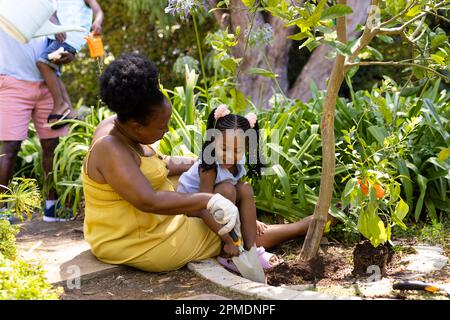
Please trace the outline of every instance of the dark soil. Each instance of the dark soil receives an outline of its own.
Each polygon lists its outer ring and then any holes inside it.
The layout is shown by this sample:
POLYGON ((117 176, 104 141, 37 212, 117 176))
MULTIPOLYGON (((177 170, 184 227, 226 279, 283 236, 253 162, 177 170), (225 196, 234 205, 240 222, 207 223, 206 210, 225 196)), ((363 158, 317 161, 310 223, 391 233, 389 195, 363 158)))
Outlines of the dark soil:
POLYGON ((350 280, 352 268, 352 248, 339 245, 328 245, 322 246, 317 256, 308 262, 302 261, 296 261, 296 258, 301 251, 302 245, 300 241, 290 241, 284 245, 270 250, 285 260, 285 262, 273 268, 267 272, 268 280, 268 284, 276 286, 283 285, 294 285, 298 284, 323 282, 322 279, 325 279, 331 283, 341 282, 343 280, 350 280))
POLYGON ((385 276, 386 272, 387 265, 392 259, 393 251, 386 245, 380 245, 376 248, 372 246, 370 242, 366 240, 361 243, 357 244, 353 252, 353 260, 354 268, 352 274, 356 276, 362 276, 367 275, 367 271, 369 267, 375 265, 379 267, 382 275, 385 276))
MULTIPOLYGON (((353 274, 354 252, 354 246, 347 246, 337 243, 322 244, 316 257, 307 262, 297 260, 302 248, 302 240, 287 241, 284 245, 269 250, 285 261, 283 263, 273 268, 266 273, 268 277, 268 284, 276 286, 285 285, 290 285, 313 284, 319 286, 346 285, 355 283, 360 278, 367 278, 370 274, 367 273, 367 266, 362 274, 353 274)), ((386 249, 388 253, 386 257, 386 261, 384 276, 391 275, 395 273, 399 273, 403 266, 399 264, 401 254, 410 254, 405 252, 399 253, 395 253, 391 250, 386 249)))
POLYGON ((248 297, 222 288, 196 275, 186 268, 171 272, 153 273, 144 272, 131 268, 125 268, 124 270, 120 270, 88 280, 82 280, 80 289, 69 289, 64 282, 63 288, 64 292, 60 299, 65 300, 144 300, 155 299, 159 300, 188 298, 192 299, 200 295, 208 297, 210 295, 209 299, 216 299, 220 297, 224 299, 251 299, 248 297))

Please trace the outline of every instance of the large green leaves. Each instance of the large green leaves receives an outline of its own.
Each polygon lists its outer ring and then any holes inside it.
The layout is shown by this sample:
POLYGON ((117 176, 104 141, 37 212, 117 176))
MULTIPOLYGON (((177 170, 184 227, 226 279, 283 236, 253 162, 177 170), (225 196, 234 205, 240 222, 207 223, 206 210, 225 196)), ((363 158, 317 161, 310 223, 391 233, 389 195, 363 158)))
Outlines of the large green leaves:
POLYGON ((388 239, 388 233, 384 224, 376 212, 376 207, 372 205, 368 205, 367 209, 362 209, 360 213, 357 226, 360 233, 369 240, 374 247, 386 242, 388 239))
POLYGON ((392 214, 393 221, 404 230, 406 229, 406 225, 403 223, 403 219, 405 218, 408 213, 409 209, 409 206, 402 200, 404 199, 400 199, 400 200, 397 205, 396 204, 395 210, 392 214))
POLYGON ((338 4, 324 10, 321 15, 320 19, 322 20, 326 20, 333 19, 343 16, 353 13, 353 12, 352 8, 346 5, 338 4))

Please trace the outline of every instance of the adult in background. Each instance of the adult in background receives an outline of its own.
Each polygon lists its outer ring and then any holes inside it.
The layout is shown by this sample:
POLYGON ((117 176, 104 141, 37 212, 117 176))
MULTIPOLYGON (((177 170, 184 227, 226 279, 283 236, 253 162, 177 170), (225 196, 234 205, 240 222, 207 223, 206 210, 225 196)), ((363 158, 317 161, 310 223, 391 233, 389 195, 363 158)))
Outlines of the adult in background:
MULTIPOLYGON (((54 151, 59 141, 59 137, 67 134, 67 127, 55 130, 44 126, 53 107, 53 99, 36 65, 37 60, 47 47, 47 37, 36 38, 25 44, 19 43, 0 28, 0 156, 0 185, 8 185, 14 173, 16 159, 23 140, 27 139, 29 123, 32 119, 42 147, 42 164, 46 180, 52 171, 54 151)), ((55 211, 55 203, 57 196, 55 189, 50 189, 46 197, 45 205, 44 222, 65 221, 71 218, 57 218, 55 211)), ((70 53, 64 53, 56 63, 63 64, 70 62, 75 57, 70 53)))

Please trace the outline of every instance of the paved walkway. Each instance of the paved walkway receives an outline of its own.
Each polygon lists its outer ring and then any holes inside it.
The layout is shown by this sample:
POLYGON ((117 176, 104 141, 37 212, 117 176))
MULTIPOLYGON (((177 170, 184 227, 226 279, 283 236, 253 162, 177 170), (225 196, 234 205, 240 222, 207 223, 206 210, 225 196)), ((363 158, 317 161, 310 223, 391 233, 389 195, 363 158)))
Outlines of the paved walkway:
POLYGON ((164 273, 148 273, 127 267, 105 264, 96 259, 90 251, 89 246, 83 238, 82 219, 71 222, 61 223, 47 223, 37 216, 31 220, 20 224, 21 230, 17 238, 19 253, 28 260, 40 261, 50 283, 63 287, 64 293, 61 298, 65 300, 122 299, 170 299, 213 300, 246 299, 246 296, 224 289, 200 277, 186 268, 172 272, 164 273), (75 277, 79 276, 78 285, 75 277))

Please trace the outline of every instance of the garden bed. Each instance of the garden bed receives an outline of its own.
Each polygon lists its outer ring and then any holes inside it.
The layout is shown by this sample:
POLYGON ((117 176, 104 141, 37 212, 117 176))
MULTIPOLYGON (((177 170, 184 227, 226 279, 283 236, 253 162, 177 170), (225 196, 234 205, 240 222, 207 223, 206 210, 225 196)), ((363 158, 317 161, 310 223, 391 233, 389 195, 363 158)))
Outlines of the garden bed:
MULTIPOLYGON (((268 285, 288 287, 293 289, 312 290, 340 295, 355 295, 365 297, 415 299, 425 295, 427 299, 438 298, 446 298, 444 294, 439 293, 431 294, 423 292, 401 292, 397 290, 391 290, 393 281, 411 279, 444 284, 450 282, 450 268, 447 264, 443 269, 431 273, 424 274, 407 270, 407 257, 417 252, 412 246, 412 242, 403 241, 390 252, 385 274, 380 281, 374 282, 374 278, 368 278, 372 275, 362 276, 354 276, 353 254, 354 246, 346 246, 339 243, 329 243, 321 245, 318 255, 309 262, 295 261, 302 248, 302 240, 294 240, 270 250, 285 261, 267 272, 268 285), (373 287, 379 283, 380 290, 374 290, 370 295, 364 292, 364 287, 373 287)), ((449 254, 448 248, 445 253, 448 258, 449 254)))

